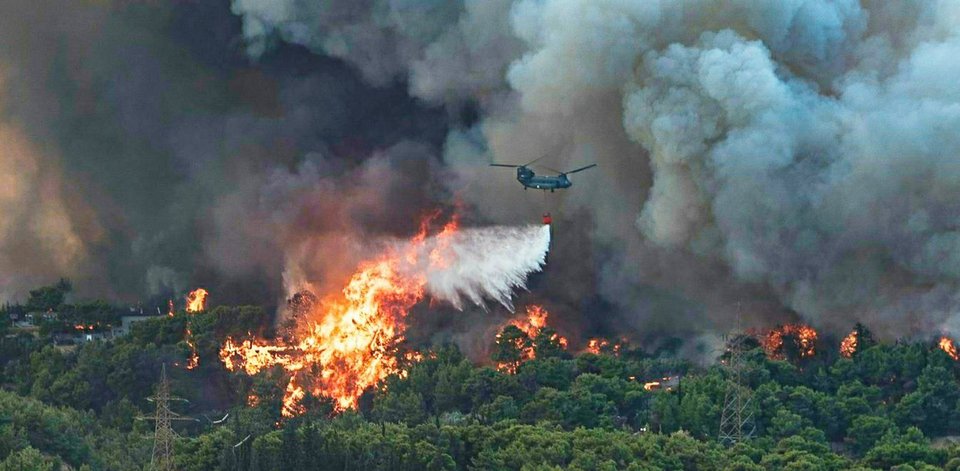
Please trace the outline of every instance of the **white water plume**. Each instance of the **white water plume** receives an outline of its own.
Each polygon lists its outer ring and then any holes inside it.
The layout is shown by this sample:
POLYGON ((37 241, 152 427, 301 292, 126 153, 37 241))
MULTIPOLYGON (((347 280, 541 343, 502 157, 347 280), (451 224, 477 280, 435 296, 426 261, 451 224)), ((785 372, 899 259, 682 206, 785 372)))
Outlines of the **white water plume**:
POLYGON ((550 227, 546 225, 500 226, 465 228, 444 237, 431 237, 423 247, 437 256, 427 256, 426 289, 433 297, 449 302, 458 309, 462 309, 466 301, 483 306, 485 299, 493 299, 513 311, 511 295, 515 289, 524 288, 529 275, 542 269, 545 263, 550 241, 550 227))

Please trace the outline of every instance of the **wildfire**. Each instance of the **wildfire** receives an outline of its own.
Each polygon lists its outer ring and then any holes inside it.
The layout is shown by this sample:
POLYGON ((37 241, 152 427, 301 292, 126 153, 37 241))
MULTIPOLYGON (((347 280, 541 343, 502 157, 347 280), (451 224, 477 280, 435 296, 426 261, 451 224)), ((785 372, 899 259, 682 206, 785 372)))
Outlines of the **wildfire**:
POLYGON ((305 412, 305 408, 300 403, 305 396, 305 392, 303 388, 296 384, 296 377, 291 377, 286 388, 281 412, 284 417, 294 417, 305 412))
POLYGON ((189 293, 186 298, 186 311, 193 313, 200 312, 205 310, 206 299, 208 295, 208 291, 202 288, 197 288, 189 293))
MULTIPOLYGON (((174 317, 175 313, 174 304, 172 300, 168 300, 168 314, 167 312, 168 317, 174 317)), ((158 310, 159 312, 159 307, 158 310)))
POLYGON ((954 344, 953 340, 946 336, 942 336, 939 340, 938 344, 939 348, 948 354, 954 361, 960 360, 960 354, 957 349, 956 345, 954 344))
POLYGON ((851 358, 857 350, 858 346, 858 333, 857 329, 853 329, 841 342, 840 347, 840 355, 846 358, 851 358))
POLYGON ((653 391, 662 390, 671 391, 679 386, 679 376, 667 376, 662 378, 644 383, 643 388, 647 391, 653 391))
MULTIPOLYGON (((199 366, 200 359, 192 331, 192 321, 188 317, 185 327, 184 336, 184 340, 190 351, 185 368, 191 370, 199 366)), ((205 310, 205 302, 209 292, 202 288, 197 288, 189 293, 186 297, 186 309, 187 313, 192 314, 205 310)), ((169 315, 173 317, 173 302, 170 300, 169 305, 170 310, 169 315)))
POLYGON ((619 355, 623 345, 619 342, 615 343, 603 338, 590 338, 585 351, 592 354, 597 355, 604 353, 611 353, 614 355, 619 355))
POLYGON ((759 340, 770 358, 780 359, 784 359, 784 336, 790 336, 794 337, 796 346, 801 358, 812 357, 815 353, 815 345, 819 334, 812 328, 806 325, 800 324, 786 324, 770 331, 759 340))
POLYGON ((547 319, 549 314, 547 310, 541 306, 537 305, 531 305, 526 307, 525 313, 526 318, 510 320, 509 325, 514 325, 526 334, 530 339, 535 338, 540 330, 547 326, 547 319))
MULTIPOLYGON (((277 365, 291 374, 283 400, 282 416, 291 417, 304 412, 300 403, 308 391, 315 396, 325 396, 333 399, 337 410, 356 408, 359 395, 391 374, 401 374, 403 370, 398 352, 406 327, 405 318, 410 308, 423 299, 426 282, 421 270, 411 270, 421 259, 421 250, 426 242, 426 223, 405 250, 389 250, 379 258, 362 264, 340 292, 318 301, 298 324, 292 341, 245 340, 241 342, 227 339, 220 351, 220 359, 229 371, 242 370, 250 375, 277 365)), ((443 266, 446 262, 447 237, 458 230, 456 221, 451 221, 433 238, 434 244, 427 257, 430 266, 443 266)), ((419 361, 423 356, 414 352, 403 359, 405 364, 419 361)))
POLYGON ((187 360, 186 369, 191 370, 196 368, 199 364, 200 359, 198 354, 197 349, 193 336, 190 323, 188 322, 185 329, 185 341, 190 349, 190 353, 187 360))
MULTIPOLYGON (((500 362, 496 365, 498 370, 511 374, 515 373, 521 363, 536 357, 536 340, 540 333, 547 325, 548 311, 540 305, 530 305, 525 308, 525 317, 518 319, 511 320, 508 324, 516 327, 525 334, 525 338, 514 338, 509 340, 515 349, 520 352, 520 358, 515 361, 500 362)), ((557 345, 562 349, 567 349, 568 342, 566 338, 556 333, 552 333, 548 341, 557 345)), ((496 338, 498 344, 505 341, 499 333, 496 338)))

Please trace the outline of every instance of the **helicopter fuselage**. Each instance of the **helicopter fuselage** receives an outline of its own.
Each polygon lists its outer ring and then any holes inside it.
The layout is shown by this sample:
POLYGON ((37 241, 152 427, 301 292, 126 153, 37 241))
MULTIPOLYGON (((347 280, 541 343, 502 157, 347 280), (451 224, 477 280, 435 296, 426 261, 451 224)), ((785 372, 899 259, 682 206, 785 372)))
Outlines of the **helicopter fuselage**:
POLYGON ((532 170, 522 167, 517 169, 517 180, 526 188, 538 189, 543 191, 569 188, 572 184, 566 175, 546 176, 537 176, 532 170))

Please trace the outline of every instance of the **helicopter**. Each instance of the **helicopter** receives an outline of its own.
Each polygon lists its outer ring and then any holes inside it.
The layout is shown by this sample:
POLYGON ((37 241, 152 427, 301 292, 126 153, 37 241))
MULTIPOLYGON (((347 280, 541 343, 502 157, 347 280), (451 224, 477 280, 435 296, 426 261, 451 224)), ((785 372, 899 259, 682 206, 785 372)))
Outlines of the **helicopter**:
POLYGON ((557 189, 564 189, 572 186, 572 182, 568 179, 567 175, 589 169, 597 166, 597 164, 592 164, 569 171, 564 172, 548 169, 558 173, 558 175, 538 176, 528 167, 543 158, 543 156, 531 162, 523 165, 509 164, 500 164, 494 163, 489 165, 496 167, 517 168, 517 179, 523 186, 525 190, 529 188, 544 190, 549 190, 553 192, 557 189))

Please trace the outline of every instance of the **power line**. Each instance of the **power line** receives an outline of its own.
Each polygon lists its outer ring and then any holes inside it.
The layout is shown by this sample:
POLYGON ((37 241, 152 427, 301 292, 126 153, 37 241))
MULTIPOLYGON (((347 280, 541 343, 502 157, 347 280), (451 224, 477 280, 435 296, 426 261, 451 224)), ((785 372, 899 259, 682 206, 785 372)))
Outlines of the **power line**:
POLYGON ((174 441, 177 436, 171 425, 173 421, 198 421, 191 417, 182 416, 172 411, 169 406, 170 401, 187 401, 170 395, 170 385, 166 373, 165 363, 161 369, 161 377, 155 395, 147 398, 156 404, 156 414, 151 417, 136 417, 141 420, 155 420, 155 434, 150 469, 154 471, 175 471, 174 450, 174 441))

